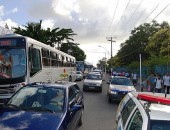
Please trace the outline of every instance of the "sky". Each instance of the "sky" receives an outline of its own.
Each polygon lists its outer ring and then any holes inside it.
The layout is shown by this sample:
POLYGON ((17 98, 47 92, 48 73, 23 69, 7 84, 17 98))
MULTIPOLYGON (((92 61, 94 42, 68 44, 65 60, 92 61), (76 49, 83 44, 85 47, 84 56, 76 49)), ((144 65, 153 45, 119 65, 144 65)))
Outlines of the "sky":
MULTIPOLYGON (((163 20, 169 22, 170 18, 170 5, 169 7, 170 0, 26 0, 0 0, 0 26, 4 28, 7 22, 9 28, 21 26, 25 25, 29 22, 38 22, 43 19, 42 25, 44 29, 49 28, 54 28, 58 27, 63 28, 71 28, 77 35, 73 37, 75 42, 80 44, 79 47, 85 52, 86 56, 86 61, 91 63, 95 65, 103 58, 109 59, 111 56, 111 41, 110 43, 111 36, 113 40, 112 49, 112 54, 114 57, 120 48, 120 44, 126 41, 130 35, 131 30, 140 25, 146 22, 150 23, 153 20, 157 20, 160 24, 163 20)), ((2 30, 0 27, 0 34, 2 30)))

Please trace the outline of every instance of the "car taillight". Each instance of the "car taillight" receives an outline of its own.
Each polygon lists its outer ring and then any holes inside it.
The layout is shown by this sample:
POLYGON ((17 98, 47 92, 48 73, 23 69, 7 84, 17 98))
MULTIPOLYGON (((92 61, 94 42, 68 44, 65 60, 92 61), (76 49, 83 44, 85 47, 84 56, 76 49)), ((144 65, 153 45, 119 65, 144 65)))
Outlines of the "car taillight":
POLYGON ((144 94, 138 94, 137 98, 141 100, 147 101, 150 102, 163 104, 170 105, 170 98, 166 98, 152 95, 144 94))

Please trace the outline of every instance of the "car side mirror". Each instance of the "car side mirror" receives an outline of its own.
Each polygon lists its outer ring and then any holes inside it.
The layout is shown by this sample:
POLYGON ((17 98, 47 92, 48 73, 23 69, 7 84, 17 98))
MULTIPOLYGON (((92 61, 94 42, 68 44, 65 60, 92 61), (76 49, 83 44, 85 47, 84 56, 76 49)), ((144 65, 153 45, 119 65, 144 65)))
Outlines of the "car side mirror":
POLYGON ((78 111, 82 109, 81 105, 76 105, 78 104, 74 105, 70 108, 71 113, 73 111, 78 111))

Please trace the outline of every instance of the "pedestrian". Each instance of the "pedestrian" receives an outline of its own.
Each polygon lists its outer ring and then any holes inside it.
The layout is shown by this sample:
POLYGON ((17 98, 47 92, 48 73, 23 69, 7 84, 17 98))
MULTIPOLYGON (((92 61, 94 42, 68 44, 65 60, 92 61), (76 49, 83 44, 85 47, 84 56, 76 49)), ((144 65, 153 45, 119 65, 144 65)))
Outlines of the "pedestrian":
POLYGON ((152 91, 154 92, 161 93, 162 89, 163 80, 161 79, 161 75, 157 75, 159 76, 155 79, 155 90, 152 91))
POLYGON ((150 73, 150 75, 147 80, 148 91, 153 92, 154 88, 154 85, 156 77, 153 73, 150 73))
POLYGON ((132 79, 134 85, 137 85, 137 75, 134 71, 132 79))
POLYGON ((170 82, 170 77, 168 71, 163 77, 163 81, 164 89, 167 94, 169 94, 170 82))

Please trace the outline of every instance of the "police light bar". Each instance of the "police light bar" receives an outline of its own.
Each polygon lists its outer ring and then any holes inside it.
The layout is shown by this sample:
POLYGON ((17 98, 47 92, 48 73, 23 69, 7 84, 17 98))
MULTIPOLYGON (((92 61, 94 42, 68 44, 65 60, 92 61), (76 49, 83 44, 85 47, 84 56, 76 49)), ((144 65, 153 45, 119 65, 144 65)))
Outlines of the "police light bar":
POLYGON ((157 103, 161 104, 170 105, 170 98, 167 98, 156 96, 145 94, 138 94, 137 98, 141 100, 147 101, 150 102, 157 103))

